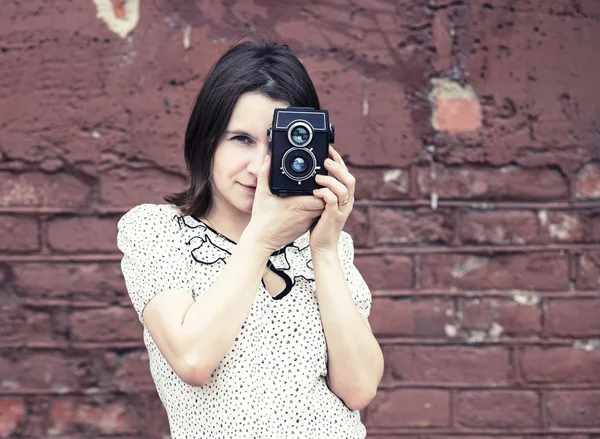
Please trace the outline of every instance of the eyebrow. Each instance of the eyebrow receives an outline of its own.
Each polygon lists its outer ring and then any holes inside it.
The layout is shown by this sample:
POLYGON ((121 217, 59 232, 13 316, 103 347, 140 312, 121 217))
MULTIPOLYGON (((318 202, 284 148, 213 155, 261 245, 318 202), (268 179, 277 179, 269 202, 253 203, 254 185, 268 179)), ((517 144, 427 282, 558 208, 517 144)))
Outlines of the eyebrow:
POLYGON ((224 132, 225 136, 236 135, 246 136, 252 139, 254 139, 254 135, 253 137, 250 133, 240 130, 227 130, 224 132))

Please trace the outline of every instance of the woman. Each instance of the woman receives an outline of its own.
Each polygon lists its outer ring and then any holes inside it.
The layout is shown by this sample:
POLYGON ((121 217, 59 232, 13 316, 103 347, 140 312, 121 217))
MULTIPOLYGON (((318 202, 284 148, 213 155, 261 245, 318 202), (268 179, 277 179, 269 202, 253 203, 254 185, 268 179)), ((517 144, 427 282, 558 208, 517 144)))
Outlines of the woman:
POLYGON ((192 182, 187 191, 167 197, 168 205, 138 205, 119 221, 118 246, 124 254, 122 268, 129 295, 143 325, 152 376, 169 418, 172 438, 364 438, 366 433, 358 412, 373 399, 383 370, 383 356, 367 320, 371 303, 370 291, 353 264, 353 244, 349 235, 341 231, 354 205, 354 180, 339 154, 332 147, 325 165, 329 175, 319 177, 314 196, 274 197, 268 188, 269 154, 268 128, 275 108, 298 106, 320 108, 315 88, 302 64, 287 48, 274 44, 244 42, 230 49, 214 66, 197 97, 185 135, 185 156, 192 182))

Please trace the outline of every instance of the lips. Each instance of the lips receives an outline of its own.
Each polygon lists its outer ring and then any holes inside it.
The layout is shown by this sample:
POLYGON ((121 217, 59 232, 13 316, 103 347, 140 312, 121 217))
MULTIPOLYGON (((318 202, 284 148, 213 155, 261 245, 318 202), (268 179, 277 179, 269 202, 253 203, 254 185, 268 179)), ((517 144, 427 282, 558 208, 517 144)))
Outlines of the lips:
POLYGON ((256 190, 256 186, 247 185, 240 183, 242 186, 251 191, 255 191, 256 190))

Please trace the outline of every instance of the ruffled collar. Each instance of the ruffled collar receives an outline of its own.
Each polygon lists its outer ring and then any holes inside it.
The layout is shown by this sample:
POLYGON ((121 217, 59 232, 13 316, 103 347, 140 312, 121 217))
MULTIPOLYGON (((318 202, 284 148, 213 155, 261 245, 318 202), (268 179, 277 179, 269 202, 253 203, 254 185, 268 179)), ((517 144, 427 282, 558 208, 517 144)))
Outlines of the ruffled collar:
MULTIPOLYGON (((237 243, 221 234, 199 219, 193 216, 178 216, 174 217, 178 222, 179 228, 186 233, 185 244, 190 250, 193 260, 200 264, 209 265, 220 263, 225 264, 235 247, 237 243)), ((314 281, 314 272, 309 242, 309 231, 293 242, 272 253, 269 259, 269 264, 279 271, 284 271, 292 278, 301 277, 307 280, 314 281)))

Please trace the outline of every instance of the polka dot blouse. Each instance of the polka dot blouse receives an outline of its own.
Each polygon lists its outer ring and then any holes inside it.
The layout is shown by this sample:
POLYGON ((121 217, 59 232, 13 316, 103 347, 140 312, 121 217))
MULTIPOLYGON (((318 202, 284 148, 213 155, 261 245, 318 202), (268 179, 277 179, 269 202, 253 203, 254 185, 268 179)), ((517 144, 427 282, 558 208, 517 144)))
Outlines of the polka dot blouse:
MULTIPOLYGON (((367 434, 358 412, 348 409, 326 384, 327 349, 315 289, 314 275, 307 233, 271 256, 268 265, 285 279, 287 286, 280 295, 273 297, 260 285, 250 311, 235 341, 206 384, 201 387, 191 386, 179 379, 160 352, 145 326, 143 336, 149 355, 150 370, 168 417, 172 439, 230 438, 326 438, 363 439, 367 434)), ((142 312, 152 297, 164 290, 185 288, 197 299, 215 280, 237 244, 221 236, 200 220, 190 216, 181 216, 174 206, 144 204, 134 208, 124 215, 118 223, 118 246, 123 253, 122 270, 132 303, 143 326, 142 312)), ((348 284, 360 312, 369 316, 372 295, 353 263, 353 244, 349 234, 342 233, 339 251, 348 284)))

